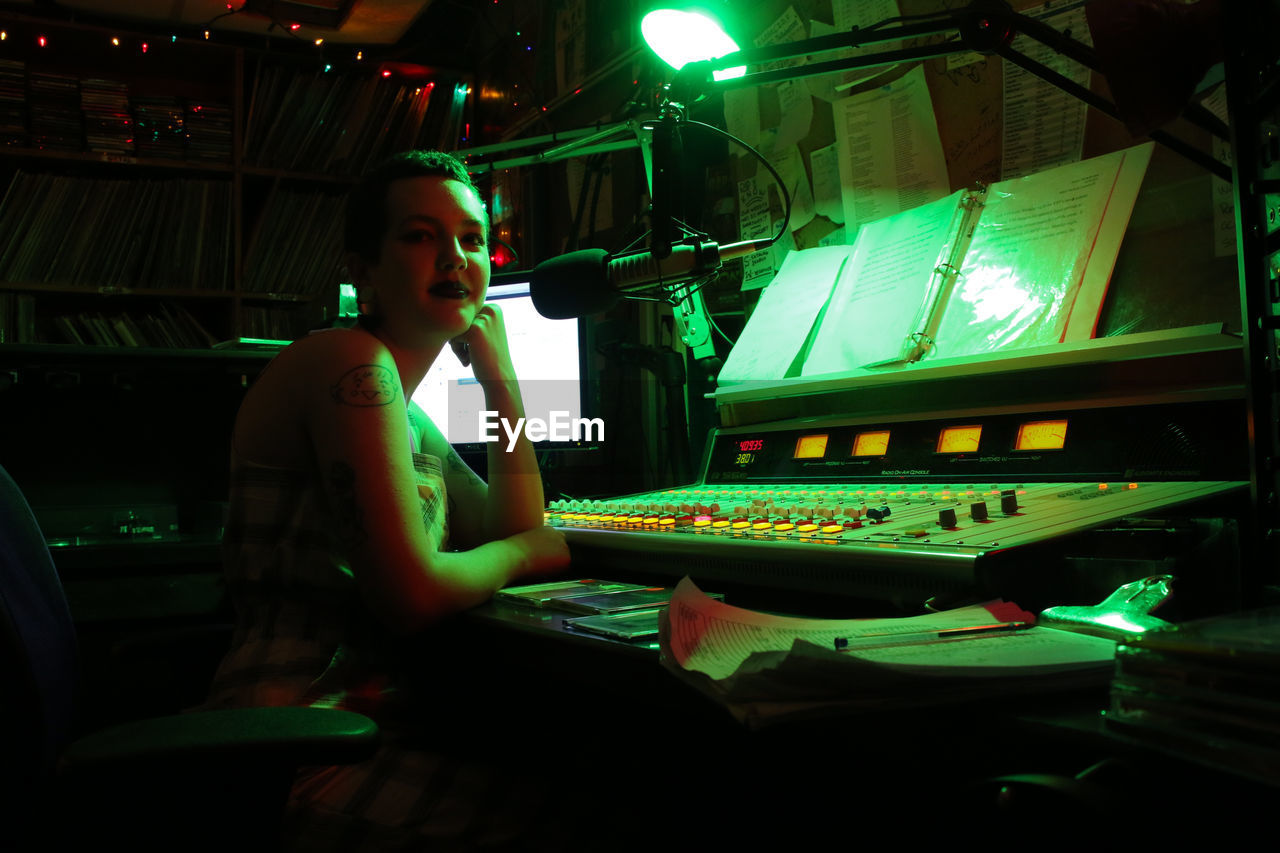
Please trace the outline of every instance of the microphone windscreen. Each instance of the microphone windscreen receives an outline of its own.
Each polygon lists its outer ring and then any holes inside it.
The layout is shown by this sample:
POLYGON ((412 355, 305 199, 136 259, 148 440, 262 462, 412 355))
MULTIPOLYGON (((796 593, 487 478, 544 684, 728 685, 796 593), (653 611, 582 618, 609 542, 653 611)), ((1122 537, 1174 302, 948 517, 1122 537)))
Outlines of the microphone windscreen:
POLYGON ((552 319, 566 319, 584 316, 602 311, 614 305, 620 297, 616 290, 609 285, 607 267, 608 253, 602 249, 588 249, 567 253, 547 260, 535 266, 531 272, 530 293, 535 308, 542 316, 552 319))

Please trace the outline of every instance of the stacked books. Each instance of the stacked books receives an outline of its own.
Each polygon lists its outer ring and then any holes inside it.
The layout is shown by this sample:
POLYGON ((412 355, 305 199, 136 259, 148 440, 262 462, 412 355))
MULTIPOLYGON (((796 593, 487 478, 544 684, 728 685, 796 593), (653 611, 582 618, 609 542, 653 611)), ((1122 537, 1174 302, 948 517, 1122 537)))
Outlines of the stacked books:
POLYGON ((1118 646, 1107 726, 1118 737, 1137 741, 1210 767, 1273 785, 1280 783, 1280 644, 1280 606, 1192 621, 1168 630, 1147 633, 1118 646))
POLYGON ((23 147, 28 145, 26 99, 26 81, 25 66, 23 62, 14 60, 0 59, 0 145, 6 146, 23 147))
POLYGON ((129 101, 127 85, 122 82, 99 78, 84 78, 80 84, 80 99, 83 116, 86 146, 89 151, 108 154, 131 155, 134 151, 134 130, 129 101))
POLYGON ((31 71, 29 75, 30 101, 29 105, 30 143, 34 147, 49 150, 82 151, 84 136, 78 78, 68 75, 31 71))
POLYGON ((134 96, 132 103, 136 132, 136 152, 140 156, 174 159, 182 159, 186 148, 185 112, 178 98, 174 96, 158 95, 134 96))
POLYGON ((227 104, 202 100, 188 100, 184 114, 186 134, 186 155, 189 159, 222 162, 230 162, 232 150, 232 126, 231 109, 227 104))

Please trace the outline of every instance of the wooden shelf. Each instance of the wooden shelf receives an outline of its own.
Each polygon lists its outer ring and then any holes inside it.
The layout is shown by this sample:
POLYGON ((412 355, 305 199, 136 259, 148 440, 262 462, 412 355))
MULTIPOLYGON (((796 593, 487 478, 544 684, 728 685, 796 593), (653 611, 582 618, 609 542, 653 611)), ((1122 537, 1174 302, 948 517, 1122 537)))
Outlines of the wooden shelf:
POLYGON ((220 162, 213 160, 160 158, 156 157, 144 157, 115 153, 84 151, 80 152, 24 147, 5 147, 4 152, 6 158, 70 163, 115 165, 127 167, 170 170, 191 173, 205 173, 230 176, 236 168, 229 162, 220 162))
POLYGON ((191 299, 232 300, 237 296, 237 292, 226 290, 170 288, 134 288, 107 286, 83 286, 20 282, 10 282, 0 281, 0 291, 11 291, 35 294, 53 294, 170 299, 191 299))
POLYGON ((240 169, 243 175, 248 176, 269 178, 346 187, 353 186, 357 181, 356 177, 309 172, 297 172, 281 169, 244 165, 240 169))
POLYGON ((15 344, 0 345, 0 369, 26 357, 32 357, 41 362, 55 362, 78 361, 92 358, 96 363, 107 357, 112 360, 161 361, 176 359, 216 362, 265 362, 274 356, 278 350, 247 348, 236 349, 131 347, 85 346, 65 344, 15 344))

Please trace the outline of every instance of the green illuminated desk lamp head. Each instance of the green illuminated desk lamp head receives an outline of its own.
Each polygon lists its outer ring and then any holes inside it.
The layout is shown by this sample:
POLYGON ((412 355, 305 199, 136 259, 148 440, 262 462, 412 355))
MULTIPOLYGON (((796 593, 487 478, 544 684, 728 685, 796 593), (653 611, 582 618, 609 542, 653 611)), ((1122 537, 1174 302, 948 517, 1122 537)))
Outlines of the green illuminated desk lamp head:
MULTIPOLYGON (((738 44, 709 12, 699 9, 658 8, 648 12, 641 21, 641 32, 645 42, 656 55, 677 72, 697 63, 704 63, 739 51, 738 44)), ((669 91, 670 99, 683 103, 691 103, 706 95, 706 86, 683 87, 679 81, 690 76, 687 71, 685 75, 678 74, 669 91)), ((722 81, 746 76, 746 65, 691 75, 693 80, 722 81)))

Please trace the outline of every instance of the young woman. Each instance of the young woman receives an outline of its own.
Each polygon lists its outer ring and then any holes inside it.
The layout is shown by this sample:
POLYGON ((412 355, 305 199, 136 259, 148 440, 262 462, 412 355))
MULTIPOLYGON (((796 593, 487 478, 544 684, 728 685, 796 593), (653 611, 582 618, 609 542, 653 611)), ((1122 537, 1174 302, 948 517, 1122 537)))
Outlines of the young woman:
POLYGON ((372 715, 384 730, 384 746, 375 760, 353 767, 326 768, 306 775, 295 785, 290 822, 298 845, 389 848, 508 837, 531 802, 507 791, 503 815, 489 789, 510 783, 488 768, 468 767, 431 751, 432 732, 422 732, 423 708, 446 700, 414 680, 425 662, 411 659, 414 638, 447 615, 478 604, 514 578, 555 572, 569 563, 563 535, 543 525, 543 494, 533 449, 523 437, 508 453, 505 442, 490 445, 487 486, 468 468, 409 397, 438 355, 470 364, 492 410, 512 422, 524 415, 500 311, 484 304, 489 277, 487 214, 462 164, 440 152, 408 152, 376 167, 351 194, 346 225, 346 262, 357 288, 362 313, 358 326, 313 334, 282 350, 249 390, 235 424, 232 448, 230 509, 225 538, 226 575, 239 620, 233 643, 214 681, 209 707, 300 704, 353 709, 372 715), (407 748, 410 736, 427 747, 407 748))

